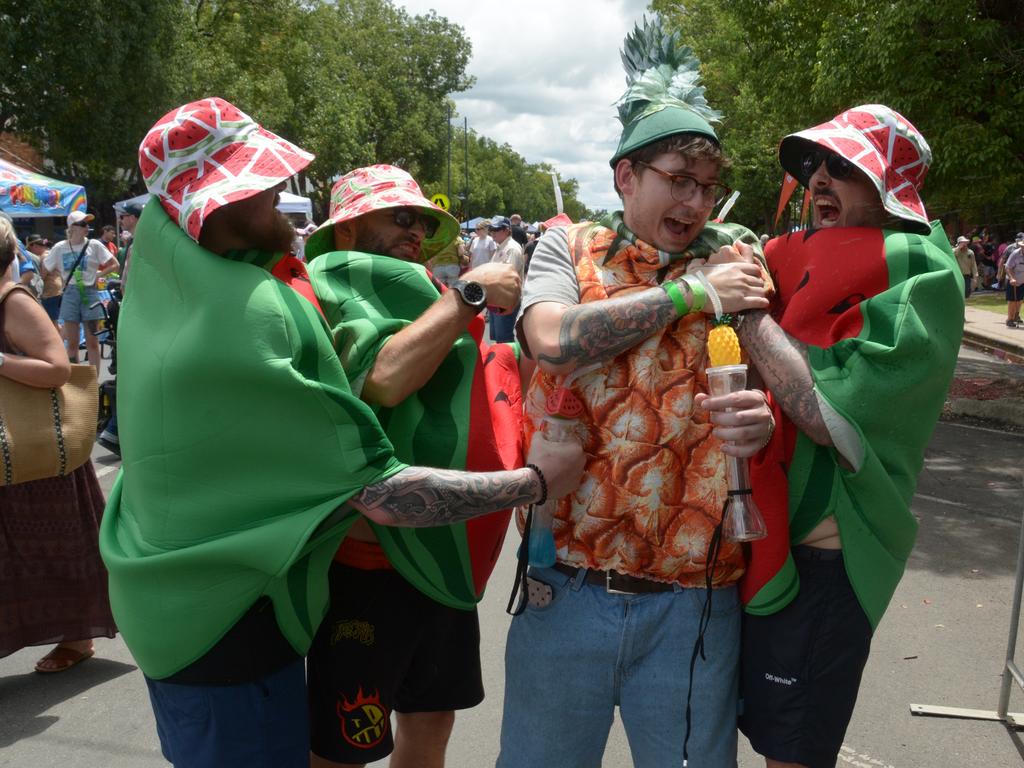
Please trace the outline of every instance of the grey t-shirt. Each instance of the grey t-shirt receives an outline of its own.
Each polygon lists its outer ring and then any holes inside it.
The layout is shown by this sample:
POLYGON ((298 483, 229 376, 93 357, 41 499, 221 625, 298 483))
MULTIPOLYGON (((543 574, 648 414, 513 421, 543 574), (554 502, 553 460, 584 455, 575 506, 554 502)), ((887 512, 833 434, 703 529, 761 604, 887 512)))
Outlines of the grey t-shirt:
POLYGON ((546 231, 537 242, 523 288, 519 314, 516 319, 516 335, 524 353, 532 358, 521 327, 523 316, 531 305, 542 302, 555 302, 572 307, 580 302, 578 279, 569 249, 566 227, 555 227, 546 231))

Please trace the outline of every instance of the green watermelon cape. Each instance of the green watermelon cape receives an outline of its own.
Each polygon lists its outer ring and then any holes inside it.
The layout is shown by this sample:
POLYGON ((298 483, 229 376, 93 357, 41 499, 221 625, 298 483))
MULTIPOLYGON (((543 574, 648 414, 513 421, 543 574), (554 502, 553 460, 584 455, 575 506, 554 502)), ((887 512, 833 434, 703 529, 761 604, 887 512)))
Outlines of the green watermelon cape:
MULTIPOLYGON (((483 341, 484 322, 477 316, 426 384, 393 408, 374 407, 375 414, 393 444, 397 458, 410 464, 460 470, 493 471, 522 466, 522 405, 516 346, 504 344, 489 345, 483 341)), ((343 251, 320 254, 309 266, 310 280, 333 332, 338 355, 355 391, 360 389, 382 348, 393 335, 409 325, 439 299, 440 292, 424 267, 387 256, 343 251)), ((386 527, 370 523, 391 564, 407 580, 430 598, 454 608, 472 609, 480 599, 498 557, 510 517, 510 509, 454 525, 424 529, 386 527)))
POLYGON ((209 651, 262 595, 271 598, 281 632, 299 654, 305 654, 328 605, 327 567, 356 513, 341 506, 360 489, 404 469, 370 409, 352 393, 331 342, 329 329, 313 304, 267 271, 282 256, 255 252, 220 257, 200 247, 169 219, 158 203, 150 203, 141 217, 134 242, 132 280, 119 322, 119 421, 123 464, 109 500, 100 531, 101 552, 109 572, 110 601, 119 629, 143 672, 156 680, 176 673, 209 651))
POLYGON ((962 280, 944 231, 935 223, 929 237, 867 227, 800 231, 771 241, 764 250, 779 293, 774 315, 784 331, 808 345, 808 357, 817 392, 853 427, 863 451, 856 472, 842 468, 836 448, 817 445, 801 432, 774 406, 778 427, 769 446, 750 463, 754 497, 768 524, 769 538, 752 544, 750 565, 740 590, 748 612, 762 615, 777 612, 796 596, 800 583, 789 550, 830 514, 837 520, 849 580, 873 628, 877 626, 901 578, 918 529, 909 508, 928 444, 952 378, 964 324, 962 280))

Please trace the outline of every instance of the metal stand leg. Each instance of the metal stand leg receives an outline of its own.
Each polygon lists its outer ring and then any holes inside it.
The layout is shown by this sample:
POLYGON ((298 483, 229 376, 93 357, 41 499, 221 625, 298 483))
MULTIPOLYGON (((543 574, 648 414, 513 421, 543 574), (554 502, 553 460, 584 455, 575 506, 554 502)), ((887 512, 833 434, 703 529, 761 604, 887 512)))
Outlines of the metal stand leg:
POLYGON ((995 711, 915 704, 910 705, 911 714, 917 715, 1000 721, 1012 727, 1024 728, 1024 713, 1011 713, 1007 711, 1009 703, 1011 680, 1024 690, 1024 676, 1015 663, 1014 657, 1018 634, 1024 583, 1024 515, 1022 515, 1021 533, 1019 542, 1014 591, 1007 649, 998 707, 995 711))

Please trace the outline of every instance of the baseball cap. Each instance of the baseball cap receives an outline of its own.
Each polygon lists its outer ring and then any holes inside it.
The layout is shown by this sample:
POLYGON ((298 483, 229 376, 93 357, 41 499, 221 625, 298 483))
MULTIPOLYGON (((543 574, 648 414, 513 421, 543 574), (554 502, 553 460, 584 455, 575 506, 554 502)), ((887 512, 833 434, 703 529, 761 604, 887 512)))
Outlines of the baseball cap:
POLYGON ((41 244, 45 244, 44 238, 40 235, 36 233, 32 233, 25 238, 25 243, 26 247, 37 243, 41 244))
POLYGON ((141 216, 144 206, 137 203, 130 203, 122 206, 122 215, 129 215, 137 218, 141 216))
POLYGON ((488 224, 488 228, 492 230, 498 230, 512 227, 511 226, 509 219, 504 216, 498 215, 492 218, 488 224))
POLYGON ((970 242, 968 238, 964 236, 959 236, 956 241, 956 245, 959 245, 970 242))
POLYGON ((147 133, 139 148, 139 166, 149 192, 157 196, 168 215, 194 240, 198 241, 205 219, 220 207, 252 197, 290 178, 308 165, 314 156, 262 127, 250 117, 222 98, 210 97, 188 103, 169 112, 157 121, 147 133))
POLYGON ((93 215, 80 210, 71 212, 67 217, 67 226, 69 227, 75 224, 92 222, 95 219, 93 215))

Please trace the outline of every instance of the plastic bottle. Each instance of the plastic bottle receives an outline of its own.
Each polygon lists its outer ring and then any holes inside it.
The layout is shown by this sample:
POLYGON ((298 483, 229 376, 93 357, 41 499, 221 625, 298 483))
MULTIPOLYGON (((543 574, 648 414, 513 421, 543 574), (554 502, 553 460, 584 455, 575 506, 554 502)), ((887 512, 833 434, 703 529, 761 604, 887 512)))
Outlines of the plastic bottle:
MULTIPOLYGON (((591 364, 575 371, 567 376, 563 381, 548 397, 545 403, 546 416, 544 421, 543 432, 546 439, 552 442, 563 442, 578 441, 577 427, 584 410, 583 404, 568 387, 579 377, 597 368, 600 364, 591 364)), ((545 504, 535 506, 528 544, 529 564, 538 567, 552 567, 556 561, 556 550, 552 529, 552 523, 558 499, 548 499, 545 504)))
MULTIPOLYGON (((534 507, 528 544, 529 564, 536 567, 552 567, 556 561, 556 549, 553 536, 552 523, 558 499, 549 498, 545 503, 534 507)), ((545 419, 543 434, 549 442, 569 442, 576 441, 575 427, 578 422, 574 419, 567 419, 552 415, 545 419)))

